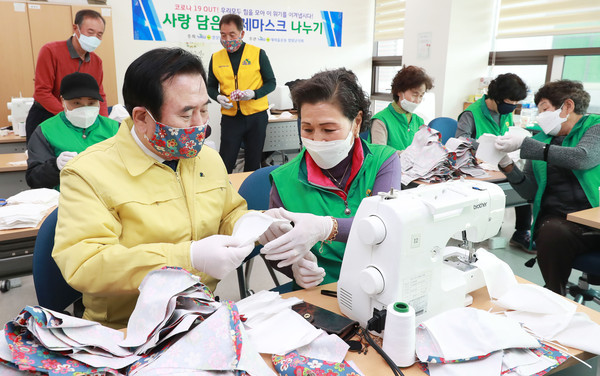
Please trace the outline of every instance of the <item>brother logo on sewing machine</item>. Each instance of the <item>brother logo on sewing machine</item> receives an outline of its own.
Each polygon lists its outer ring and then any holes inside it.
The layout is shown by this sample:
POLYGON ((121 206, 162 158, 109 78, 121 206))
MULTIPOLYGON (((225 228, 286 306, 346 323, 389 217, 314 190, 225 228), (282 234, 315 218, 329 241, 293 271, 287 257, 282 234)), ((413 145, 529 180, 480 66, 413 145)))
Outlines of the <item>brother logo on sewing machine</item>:
POLYGON ((473 210, 484 208, 488 205, 486 204, 488 203, 485 202, 481 203, 473 205, 473 210))

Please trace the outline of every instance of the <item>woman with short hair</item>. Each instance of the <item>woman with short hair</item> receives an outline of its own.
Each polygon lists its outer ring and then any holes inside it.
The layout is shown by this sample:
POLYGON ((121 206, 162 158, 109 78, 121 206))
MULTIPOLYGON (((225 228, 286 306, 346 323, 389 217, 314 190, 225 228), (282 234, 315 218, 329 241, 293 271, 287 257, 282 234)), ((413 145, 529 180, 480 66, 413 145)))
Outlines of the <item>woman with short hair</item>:
POLYGON ((527 160, 523 171, 519 170, 507 156, 498 164, 516 191, 524 198, 533 201, 533 238, 537 244, 537 258, 547 288, 564 296, 573 261, 581 253, 598 252, 599 236, 591 234, 594 229, 565 220, 568 213, 599 206, 598 188, 600 184, 600 115, 586 114, 590 98, 580 82, 561 80, 545 84, 536 94, 534 99, 539 111, 537 121, 543 131, 531 138, 524 138, 518 135, 506 135, 496 140, 496 149, 507 153, 520 149, 520 157, 527 160))
POLYGON ((369 141, 375 144, 388 145, 401 152, 411 144, 415 134, 424 123, 424 121, 421 117, 414 113, 421 102, 425 93, 433 88, 433 81, 431 77, 427 75, 424 69, 416 66, 406 66, 396 73, 391 85, 391 89, 393 97, 393 101, 383 110, 373 116, 372 127, 369 136, 369 141))

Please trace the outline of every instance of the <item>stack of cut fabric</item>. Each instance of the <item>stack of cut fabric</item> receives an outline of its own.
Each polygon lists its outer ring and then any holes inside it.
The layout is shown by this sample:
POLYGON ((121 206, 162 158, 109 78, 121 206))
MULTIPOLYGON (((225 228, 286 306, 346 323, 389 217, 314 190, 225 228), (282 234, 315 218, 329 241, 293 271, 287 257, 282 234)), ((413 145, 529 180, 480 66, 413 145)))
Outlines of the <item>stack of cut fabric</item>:
POLYGON ((448 151, 456 155, 456 161, 454 167, 457 170, 463 175, 468 175, 474 177, 480 177, 478 178, 489 176, 484 169, 477 165, 474 148, 469 140, 461 137, 462 138, 451 138, 446 142, 445 146, 448 151))
POLYGON ((415 180, 420 180, 426 182, 438 182, 452 179, 455 175, 455 171, 453 166, 456 160, 456 154, 447 150, 440 142, 441 136, 438 131, 424 125, 415 135, 411 145, 401 153, 402 177, 402 184, 406 185, 415 180))
POLYGON ((211 372, 246 372, 251 375, 272 375, 273 373, 248 341, 235 304, 231 302, 218 303, 208 289, 196 276, 177 268, 164 268, 149 273, 140 286, 140 296, 128 326, 126 340, 123 332, 105 327, 97 323, 65 315, 40 307, 26 307, 14 321, 8 323, 0 339, 0 375, 32 371, 52 374, 71 375, 93 374, 102 375, 134 375, 140 373, 156 375, 171 374, 176 367, 181 374, 207 374, 211 372))
POLYGON ((0 230, 20 228, 36 227, 47 214, 49 210, 58 205, 59 192, 52 189, 41 188, 37 189, 27 190, 10 197, 6 201, 6 205, 0 207, 0 230))

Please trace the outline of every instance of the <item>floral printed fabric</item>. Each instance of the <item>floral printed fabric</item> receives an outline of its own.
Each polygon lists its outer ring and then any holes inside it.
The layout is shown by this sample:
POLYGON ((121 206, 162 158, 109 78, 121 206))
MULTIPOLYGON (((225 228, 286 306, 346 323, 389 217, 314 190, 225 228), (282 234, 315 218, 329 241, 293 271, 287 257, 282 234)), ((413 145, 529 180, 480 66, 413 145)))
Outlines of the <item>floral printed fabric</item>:
MULTIPOLYGON (((562 353, 558 350, 546 344, 542 344, 543 345, 539 348, 531 350, 540 357, 544 356, 557 362, 557 364, 531 376, 542 376, 566 361, 570 356, 562 353)), ((429 372, 427 363, 418 363, 419 368, 428 375, 430 374, 429 372)), ((511 370, 506 370, 502 372, 502 376, 503 375, 511 373, 511 370)))
POLYGON ((277 355, 272 355, 272 362, 279 375, 296 376, 359 376, 361 375, 357 372, 345 361, 341 363, 334 363, 312 358, 310 358, 300 355, 295 351, 293 351, 283 356, 277 355))
POLYGON ((64 375, 68 376, 73 375, 118 375, 116 370, 104 368, 94 368, 70 358, 57 352, 50 351, 41 345, 25 327, 19 326, 9 321, 5 328, 5 337, 9 348, 12 353, 12 360, 6 359, 14 364, 19 370, 30 371, 38 371, 46 373, 50 375, 64 375))
POLYGON ((212 293, 197 278, 180 268, 166 268, 149 273, 140 287, 141 292, 135 312, 140 315, 138 324, 131 327, 133 347, 124 346, 123 333, 90 321, 72 317, 39 307, 26 307, 16 319, 6 325, 5 331, 0 330, 0 375, 7 373, 37 371, 52 375, 172 375, 176 369, 180 374, 217 375, 232 374, 240 376, 249 375, 275 375, 248 340, 237 308, 233 302, 216 302, 212 293))

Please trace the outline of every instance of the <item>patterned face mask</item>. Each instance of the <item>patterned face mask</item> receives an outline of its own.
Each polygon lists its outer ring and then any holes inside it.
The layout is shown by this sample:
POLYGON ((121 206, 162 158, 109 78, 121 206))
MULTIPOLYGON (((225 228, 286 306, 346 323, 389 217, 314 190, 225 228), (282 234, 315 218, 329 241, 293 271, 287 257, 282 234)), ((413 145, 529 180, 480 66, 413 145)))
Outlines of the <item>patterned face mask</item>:
POLYGON ((148 113, 155 122, 156 126, 154 134, 150 140, 144 133, 144 138, 148 141, 159 155, 166 160, 193 158, 197 156, 201 149, 204 143, 208 120, 204 125, 185 128, 175 128, 156 121, 152 114, 148 113))
POLYGON ((228 51, 226 52, 232 53, 238 50, 242 44, 242 38, 236 38, 238 39, 231 40, 227 40, 221 39, 221 43, 223 47, 228 51))

